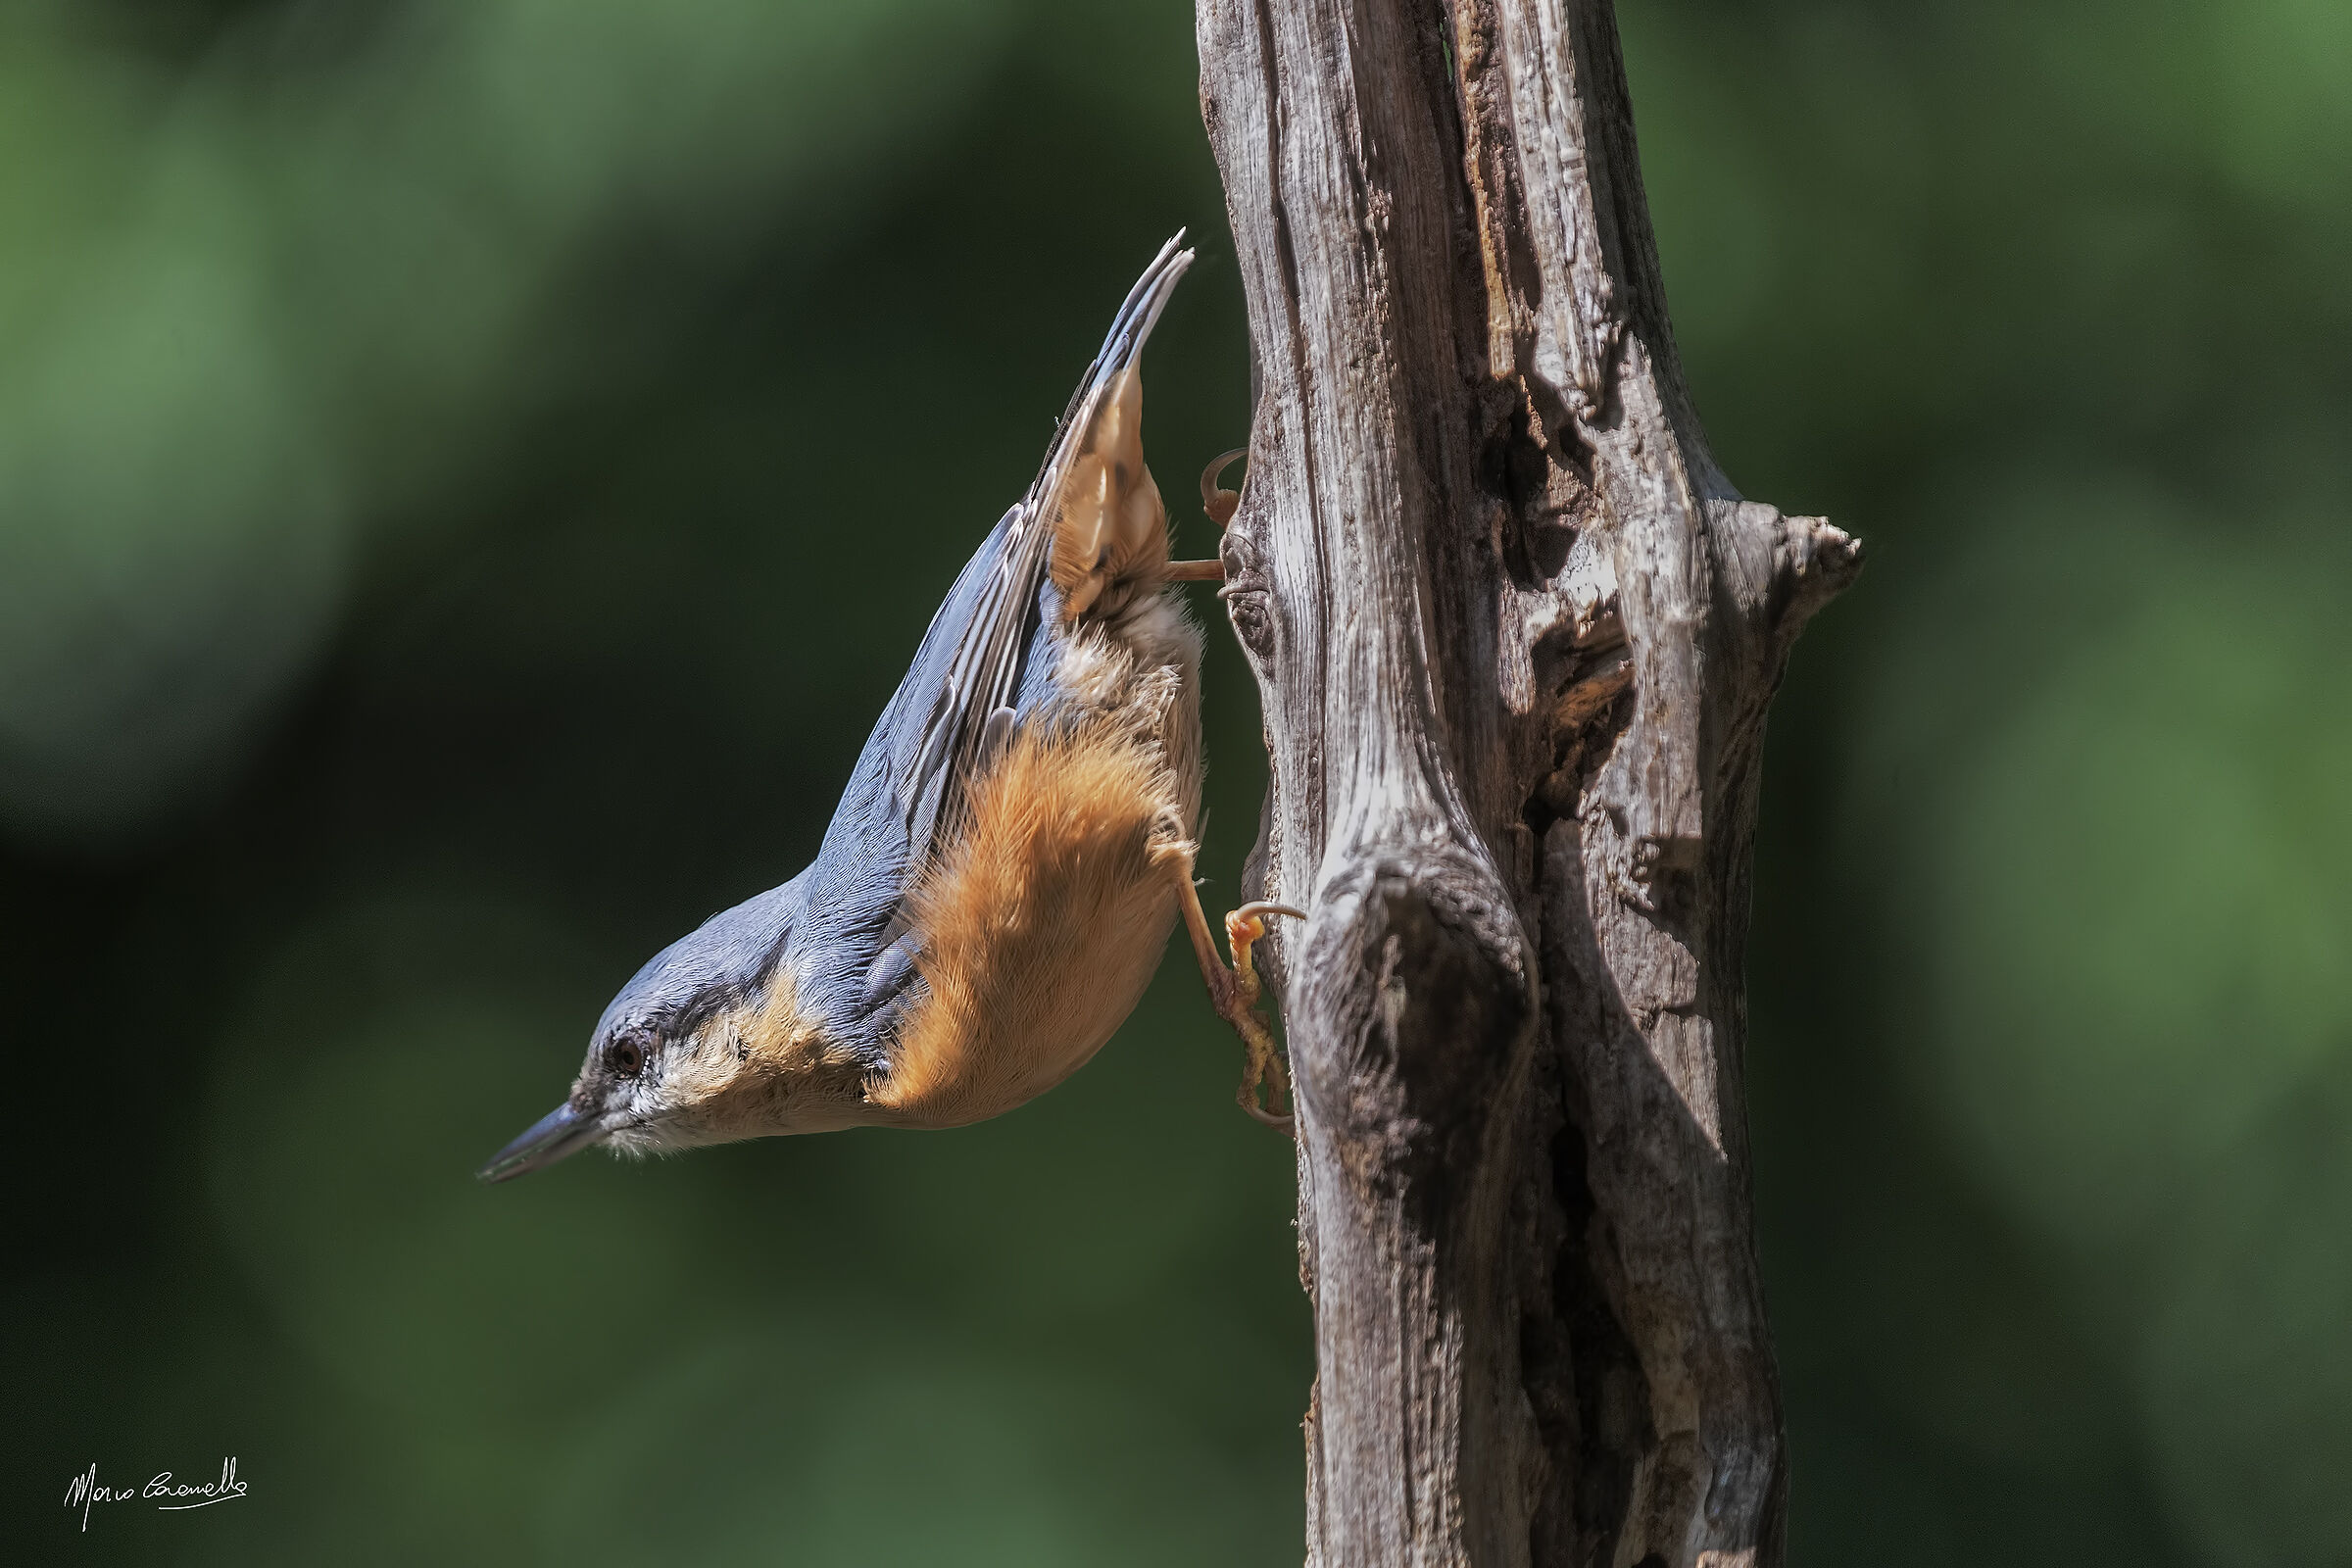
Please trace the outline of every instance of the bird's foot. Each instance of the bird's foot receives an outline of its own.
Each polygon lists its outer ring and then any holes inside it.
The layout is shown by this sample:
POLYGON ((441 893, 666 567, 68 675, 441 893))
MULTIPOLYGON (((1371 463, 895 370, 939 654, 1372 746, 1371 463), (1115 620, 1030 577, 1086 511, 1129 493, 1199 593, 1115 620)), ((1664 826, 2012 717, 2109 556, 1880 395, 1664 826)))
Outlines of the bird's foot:
MULTIPOLYGON (((1222 528, 1230 524, 1240 505, 1238 492, 1220 487, 1218 480, 1223 470, 1247 454, 1247 447, 1224 452, 1211 461, 1201 472, 1200 486, 1203 508, 1209 517, 1222 528)), ((1226 581, 1226 571, 1221 560, 1172 562, 1167 568, 1168 581, 1226 581)))
POLYGON ((1193 878, 1194 845, 1173 839, 1157 851, 1177 887, 1182 914, 1213 1007, 1241 1037, 1246 1051, 1245 1076, 1236 1101, 1250 1117, 1287 1134, 1293 1133, 1290 1081, 1267 1022, 1256 1010, 1263 990, 1251 957, 1251 948, 1266 935, 1265 917, 1276 913, 1305 918, 1300 911, 1278 904, 1259 902, 1246 905, 1226 916, 1227 944, 1234 959, 1231 968, 1220 958, 1193 878))
POLYGON ((1200 485, 1203 508, 1208 516, 1222 528, 1229 525, 1238 509, 1240 497, 1237 491, 1223 488, 1218 482, 1222 471, 1236 461, 1247 456, 1247 447, 1228 451, 1211 460, 1200 474, 1200 485))
POLYGON ((1276 903, 1261 901, 1243 906, 1225 916, 1227 940, 1232 958, 1230 996, 1215 999, 1220 1012, 1243 1039, 1247 1054, 1244 1078, 1236 1101, 1250 1117, 1289 1136, 1295 1134, 1295 1111, 1289 1075, 1265 1020, 1256 1009, 1263 990, 1251 956, 1252 946, 1266 935, 1266 917, 1278 914, 1304 920, 1304 911, 1276 903))

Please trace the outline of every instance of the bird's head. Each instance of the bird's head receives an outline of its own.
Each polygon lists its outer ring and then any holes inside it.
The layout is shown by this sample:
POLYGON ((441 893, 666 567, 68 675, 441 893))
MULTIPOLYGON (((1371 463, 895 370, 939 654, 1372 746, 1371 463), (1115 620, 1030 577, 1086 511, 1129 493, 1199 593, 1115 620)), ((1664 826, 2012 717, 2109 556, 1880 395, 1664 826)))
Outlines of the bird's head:
POLYGON ((797 882, 717 916, 647 963, 605 1010, 567 1099, 493 1157, 480 1173, 485 1180, 504 1181, 544 1167, 578 1150, 602 1143, 630 1155, 662 1152, 766 1135, 835 1130, 870 1119, 864 1100, 865 1065, 832 1041, 801 1005, 791 964, 784 957, 797 882))

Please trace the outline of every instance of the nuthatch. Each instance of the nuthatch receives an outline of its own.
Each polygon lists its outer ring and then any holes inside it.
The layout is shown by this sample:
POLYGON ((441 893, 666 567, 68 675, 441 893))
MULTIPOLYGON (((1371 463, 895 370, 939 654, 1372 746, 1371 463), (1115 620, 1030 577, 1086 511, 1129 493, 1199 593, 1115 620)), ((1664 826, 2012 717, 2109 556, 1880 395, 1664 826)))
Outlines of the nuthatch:
MULTIPOLYGON (((1250 947, 1278 906, 1250 904, 1226 918, 1234 968, 1219 960, 1192 879, 1202 771, 1199 709, 1200 639, 1172 583, 1222 577, 1216 562, 1171 562, 1166 514, 1142 453, 1140 351, 1194 253, 1166 244, 1129 293, 1023 500, 1004 514, 954 584, 865 747, 812 864, 782 886, 718 914, 648 962, 605 1010, 567 1101, 502 1151, 481 1173, 505 1181, 599 1142, 632 1153, 870 1124, 942 1129, 1009 1111, 1061 1082, 1091 1058, 1137 1004, 1181 911, 1217 1009, 1242 1034, 1248 1055, 1240 1102, 1253 1116, 1287 1130, 1287 1081, 1257 1003, 1250 947)), ((1230 453, 1201 474, 1203 499, 1217 523, 1229 522, 1236 497, 1214 483, 1230 453)))

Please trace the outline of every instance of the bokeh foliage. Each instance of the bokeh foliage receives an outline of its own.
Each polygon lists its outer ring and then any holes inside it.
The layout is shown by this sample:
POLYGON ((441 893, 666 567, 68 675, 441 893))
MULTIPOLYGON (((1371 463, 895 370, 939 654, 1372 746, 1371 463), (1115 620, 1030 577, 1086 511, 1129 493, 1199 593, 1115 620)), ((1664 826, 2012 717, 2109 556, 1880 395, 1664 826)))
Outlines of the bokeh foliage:
MULTIPOLYGON (((1295 1560, 1308 1349, 1291 1252, 1287 1152, 1229 1106, 1236 1057, 1179 960, 1096 1066, 1016 1116, 955 1135, 843 1134, 475 1187, 470 1165, 557 1098, 604 1000, 655 947, 806 860, 859 740, 969 544, 1022 485, 1118 294, 1178 222, 1205 248, 1152 355, 1152 442, 1169 487, 1247 423, 1240 296, 1195 103, 1189 8, 1053 0, 9 0, 0 26, 0 948, 26 1125, 12 1141, 7 1476, 36 1556, 81 1561, 1099 1563, 1295 1560), (199 1515, 102 1510, 82 1537, 55 1502, 71 1473, 204 1475, 234 1451, 253 1495, 199 1515)), ((2352 1534, 2352 633, 2342 612, 2352 384, 2352 11, 2321 0, 1624 2, 1621 12, 1678 336, 1720 455, 1748 492, 1863 533, 1872 570, 1807 636, 1775 718, 1757 883, 1751 1077, 1765 1265, 1785 1353, 1800 1563, 2334 1564, 2352 1534)), ((1252 699, 1228 640, 1212 636, 1210 873, 1231 890, 1262 778, 1252 699)))

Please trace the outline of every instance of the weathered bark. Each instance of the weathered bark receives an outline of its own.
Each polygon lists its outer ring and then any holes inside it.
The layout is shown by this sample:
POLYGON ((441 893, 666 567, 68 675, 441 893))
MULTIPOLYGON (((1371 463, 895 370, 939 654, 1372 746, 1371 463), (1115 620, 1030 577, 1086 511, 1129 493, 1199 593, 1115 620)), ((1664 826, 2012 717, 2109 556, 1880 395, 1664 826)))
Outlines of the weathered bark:
POLYGON ((1269 952, 1298 1086, 1302 1272, 1314 1300, 1319 1378, 1308 1424, 1309 1561, 1340 1568, 1394 1564, 1725 1565, 1778 1561, 1786 1487, 1779 1396, 1752 1242, 1741 1065, 1750 845, 1765 710, 1798 627, 1859 568, 1858 547, 1826 523, 1740 500, 1713 462, 1684 388, 1664 307, 1611 7, 1600 0, 1199 0, 1202 103, 1245 275, 1259 389, 1241 513, 1226 537, 1229 609, 1261 684, 1273 778, 1253 871, 1262 893, 1311 911, 1269 952))

